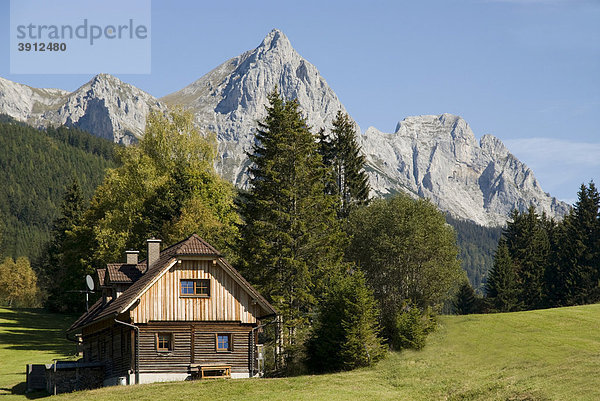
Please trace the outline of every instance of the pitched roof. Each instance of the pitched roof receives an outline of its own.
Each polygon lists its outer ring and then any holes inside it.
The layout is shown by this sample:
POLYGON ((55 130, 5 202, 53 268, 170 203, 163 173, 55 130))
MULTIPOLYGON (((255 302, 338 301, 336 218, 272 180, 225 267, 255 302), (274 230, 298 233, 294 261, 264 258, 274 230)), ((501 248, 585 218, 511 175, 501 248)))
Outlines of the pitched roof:
POLYGON ((119 275, 118 270, 124 266, 137 267, 140 272, 140 276, 134 280, 132 285, 128 288, 117 298, 110 301, 103 306, 101 300, 94 304, 91 309, 73 323, 67 331, 70 332, 94 322, 125 312, 130 305, 145 292, 146 288, 168 268, 177 261, 177 256, 215 256, 220 263, 250 294, 254 296, 265 311, 276 314, 275 310, 237 271, 222 258, 217 250, 197 235, 195 234, 188 238, 161 251, 159 259, 143 274, 146 264, 145 260, 137 265, 115 264, 109 264, 107 268, 110 275, 110 265, 115 271, 114 275, 119 275), (143 266, 143 270, 139 270, 139 266, 143 266))
POLYGON ((99 299, 93 304, 87 312, 82 315, 71 325, 67 331, 70 331, 77 328, 82 327, 95 320, 95 319, 102 310, 102 299, 99 299))
POLYGON ((146 263, 141 263, 136 265, 123 263, 111 263, 107 265, 108 279, 110 283, 132 283, 136 281, 141 277, 143 273, 146 268, 146 263))
POLYGON ((104 282, 105 278, 106 269, 97 269, 98 282, 100 287, 104 286, 104 282))
POLYGON ((213 247, 197 235, 197 234, 193 234, 192 236, 185 240, 180 243, 177 251, 176 255, 185 255, 190 256, 194 255, 203 256, 220 256, 220 253, 213 247))

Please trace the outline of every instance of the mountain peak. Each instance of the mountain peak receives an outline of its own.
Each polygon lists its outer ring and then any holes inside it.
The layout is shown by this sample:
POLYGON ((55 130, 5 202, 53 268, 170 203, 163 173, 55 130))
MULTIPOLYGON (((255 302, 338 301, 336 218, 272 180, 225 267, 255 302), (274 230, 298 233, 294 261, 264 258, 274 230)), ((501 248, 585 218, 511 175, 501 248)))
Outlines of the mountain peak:
POLYGON ((429 115, 411 116, 405 118, 397 124, 395 132, 398 135, 406 135, 425 140, 444 137, 452 138, 454 140, 461 139, 465 142, 475 146, 476 143, 475 136, 468 124, 462 117, 451 114, 446 113, 439 115, 429 115))
POLYGON ((276 28, 272 29, 263 40, 260 46, 269 50, 277 48, 290 48, 292 47, 290 42, 286 35, 280 30, 276 28))
POLYGON ((88 82, 91 86, 92 85, 100 83, 107 83, 122 84, 122 81, 116 77, 112 75, 105 73, 100 73, 96 75, 88 82))

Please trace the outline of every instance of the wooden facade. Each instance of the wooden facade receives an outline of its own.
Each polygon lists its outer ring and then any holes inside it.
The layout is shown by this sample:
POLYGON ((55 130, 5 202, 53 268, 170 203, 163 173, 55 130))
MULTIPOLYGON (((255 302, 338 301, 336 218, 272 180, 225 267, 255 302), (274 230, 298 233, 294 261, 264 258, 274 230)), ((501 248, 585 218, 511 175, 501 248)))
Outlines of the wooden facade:
POLYGON ((256 323, 260 307, 254 302, 251 297, 223 268, 217 260, 182 260, 181 263, 177 263, 156 281, 139 299, 139 303, 131 312, 131 319, 135 324, 156 321, 233 321, 252 324, 256 323), (210 279, 210 296, 206 297, 190 296, 182 296, 180 293, 181 279, 210 279))
POLYGON ((249 357, 251 344, 256 344, 256 337, 251 339, 253 325, 237 323, 229 323, 217 322, 213 323, 193 322, 153 322, 148 324, 140 326, 140 373, 150 373, 167 372, 188 373, 192 365, 206 366, 217 365, 226 365, 231 367, 231 373, 249 374, 251 367, 249 357), (160 333, 168 333, 172 335, 173 343, 172 350, 165 352, 156 350, 156 336, 160 333), (231 351, 225 352, 218 352, 216 348, 216 334, 230 334, 233 342, 231 351))
POLYGON ((157 260, 136 264, 111 264, 107 270, 98 272, 104 296, 68 330, 81 337, 84 362, 104 362, 105 379, 114 381, 120 377, 128 377, 130 383, 137 382, 142 375, 150 381, 190 377, 196 372, 207 373, 213 366, 233 377, 249 377, 256 373, 256 354, 257 330, 263 318, 274 315, 275 311, 216 251, 197 236, 192 237, 161 252, 155 252, 157 260), (137 275, 135 281, 126 282, 132 271, 137 275), (114 291, 117 286, 124 291, 114 291))

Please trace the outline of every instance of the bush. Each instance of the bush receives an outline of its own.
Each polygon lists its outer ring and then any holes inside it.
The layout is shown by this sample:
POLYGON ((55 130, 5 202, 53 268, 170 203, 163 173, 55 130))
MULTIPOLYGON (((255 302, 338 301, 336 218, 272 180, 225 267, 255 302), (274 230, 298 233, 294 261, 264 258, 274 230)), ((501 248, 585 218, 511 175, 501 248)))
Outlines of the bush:
POLYGON ((422 310, 411 304, 405 304, 396 317, 396 331, 392 339, 392 346, 398 350, 409 348, 419 350, 424 347, 427 335, 435 329, 436 324, 435 319, 430 309, 422 310))

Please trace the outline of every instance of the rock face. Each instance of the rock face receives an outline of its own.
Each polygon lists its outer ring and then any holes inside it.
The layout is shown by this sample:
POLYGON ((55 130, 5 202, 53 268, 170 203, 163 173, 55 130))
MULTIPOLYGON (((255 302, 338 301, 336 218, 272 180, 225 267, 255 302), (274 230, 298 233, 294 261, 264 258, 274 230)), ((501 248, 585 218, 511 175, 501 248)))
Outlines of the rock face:
POLYGON ((100 74, 72 93, 56 89, 36 89, 0 78, 0 112, 35 126, 62 125, 75 126, 96 135, 118 143, 129 144, 142 136, 147 115, 152 108, 164 110, 165 106, 149 94, 108 74, 100 74))
POLYGON ((266 115, 265 107, 268 95, 276 86, 285 99, 297 98, 310 126, 317 129, 330 126, 338 110, 346 111, 344 107, 318 71, 316 67, 301 57, 292 47, 287 37, 280 30, 272 30, 257 48, 225 62, 198 80, 179 91, 164 97, 160 100, 169 105, 179 105, 194 112, 199 126, 216 133, 219 144, 219 159, 216 166, 219 173, 238 186, 245 187, 247 183, 246 169, 248 165, 246 154, 251 148, 256 130, 256 122, 266 115))
POLYGON ((550 216, 562 217, 569 211, 568 205, 544 193, 530 169, 512 155, 499 139, 491 135, 484 135, 478 143, 468 124, 461 117, 445 114, 438 116, 432 115, 409 117, 398 123, 395 134, 382 133, 371 126, 359 139, 367 159, 368 171, 373 189, 380 196, 395 192, 407 192, 415 196, 429 198, 443 210, 448 211, 456 217, 473 221, 481 225, 490 226, 503 225, 510 212, 515 208, 522 211, 533 205, 539 212, 544 211, 550 216))
MULTIPOLYGON (((247 187, 247 153, 254 143, 257 121, 266 115, 267 96, 276 87, 285 98, 297 98, 310 126, 316 131, 322 127, 328 129, 338 110, 346 111, 344 107, 315 67, 299 55, 281 31, 273 29, 257 48, 227 61, 188 86, 159 100, 150 95, 109 75, 101 74, 72 93, 55 89, 35 89, 0 78, 0 112, 36 126, 68 124, 79 127, 99 136, 127 145, 143 134, 146 116, 151 108, 164 109, 165 105, 178 105, 193 112, 200 128, 216 132, 219 145, 219 158, 216 165, 218 172, 239 187, 247 187)), ((442 209, 457 217, 488 226, 503 225, 512 209, 526 210, 530 204, 552 216, 561 218, 568 210, 569 206, 543 192, 530 169, 510 154, 500 140, 490 135, 484 135, 478 143, 467 123, 458 116, 445 115, 409 117, 398 123, 395 134, 388 134, 371 127, 358 138, 365 154, 374 195, 384 196, 391 193, 402 192, 429 198, 442 209)))

